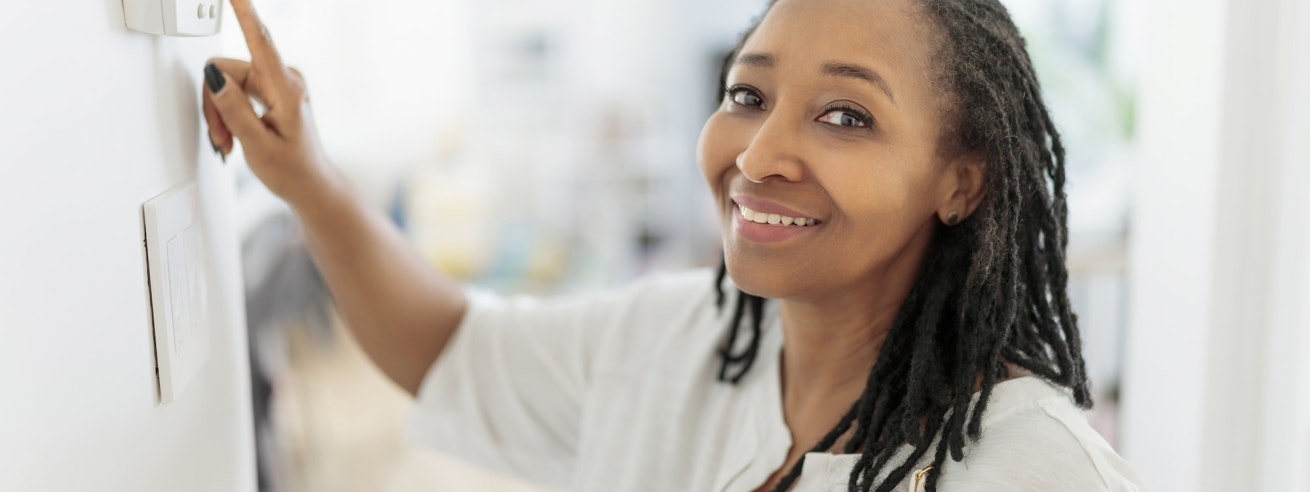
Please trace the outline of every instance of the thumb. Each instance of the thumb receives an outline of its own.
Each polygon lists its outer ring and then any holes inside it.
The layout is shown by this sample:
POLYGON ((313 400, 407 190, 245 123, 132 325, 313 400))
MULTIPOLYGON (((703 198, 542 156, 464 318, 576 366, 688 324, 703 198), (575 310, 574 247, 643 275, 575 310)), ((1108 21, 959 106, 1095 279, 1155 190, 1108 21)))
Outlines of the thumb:
POLYGON ((210 63, 204 68, 206 83, 215 107, 228 129, 249 148, 252 143, 260 142, 267 137, 269 130, 255 112, 247 95, 238 84, 231 84, 228 77, 214 64, 210 63))

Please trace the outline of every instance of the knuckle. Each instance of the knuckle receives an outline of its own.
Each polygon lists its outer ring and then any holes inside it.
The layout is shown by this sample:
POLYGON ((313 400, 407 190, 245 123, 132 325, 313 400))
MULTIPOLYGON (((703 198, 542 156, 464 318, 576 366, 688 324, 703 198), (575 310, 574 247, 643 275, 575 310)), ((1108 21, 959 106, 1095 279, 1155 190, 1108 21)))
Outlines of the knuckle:
POLYGON ((234 111, 239 109, 239 105, 242 101, 238 98, 228 97, 221 97, 216 100, 216 106, 220 115, 229 114, 234 111))

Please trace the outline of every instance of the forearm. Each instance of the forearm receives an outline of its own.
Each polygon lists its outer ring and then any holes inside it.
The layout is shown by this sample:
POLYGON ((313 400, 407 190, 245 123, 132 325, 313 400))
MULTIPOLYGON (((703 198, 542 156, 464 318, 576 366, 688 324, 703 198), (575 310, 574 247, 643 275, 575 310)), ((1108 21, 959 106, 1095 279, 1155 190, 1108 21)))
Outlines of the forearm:
POLYGON ((396 227, 379 211, 365 203, 353 193, 339 176, 334 175, 310 194, 296 199, 292 204, 303 223, 309 248, 349 329, 366 354, 386 375, 411 394, 416 394, 423 377, 458 325, 466 309, 467 301, 460 285, 421 260, 396 227))
POLYGON ((250 1, 231 1, 232 7, 252 55, 250 62, 221 58, 211 59, 204 71, 203 112, 215 150, 226 155, 239 139, 250 170, 269 189, 290 203, 302 220, 309 249, 355 339, 375 364, 397 384, 415 394, 428 367, 434 362, 466 311, 466 300, 458 284, 444 278, 418 258, 395 227, 350 192, 343 179, 327 165, 311 113, 306 85, 300 72, 286 67, 250 1), (251 102, 254 98, 266 103, 263 115, 257 114, 251 102))

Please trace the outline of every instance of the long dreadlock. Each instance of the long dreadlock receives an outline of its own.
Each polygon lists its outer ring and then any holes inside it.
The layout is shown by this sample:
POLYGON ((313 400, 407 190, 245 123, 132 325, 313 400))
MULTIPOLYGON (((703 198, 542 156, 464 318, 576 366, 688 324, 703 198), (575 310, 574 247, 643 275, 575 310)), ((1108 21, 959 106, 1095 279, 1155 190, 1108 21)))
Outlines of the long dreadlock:
MULTIPOLYGON (((1067 207, 1065 197, 1065 150, 1045 105, 1025 44, 1005 9, 997 0, 915 0, 935 25, 939 44, 934 62, 950 122, 940 144, 944 152, 978 152, 986 157, 986 195, 975 213, 957 226, 939 226, 917 281, 900 308, 860 398, 811 451, 828 453, 841 435, 852 432, 843 452, 861 454, 849 477, 849 491, 887 491, 903 480, 929 451, 934 452, 926 490, 935 491, 947 454, 953 461, 962 461, 965 445, 979 440, 981 419, 996 383, 1009 376, 1005 361, 1071 390, 1075 404, 1088 409, 1091 403, 1077 324, 1066 293, 1067 207), (893 461, 902 445, 912 450, 904 461, 893 461), (969 405, 981 375, 980 394, 972 409, 969 405)), ((729 335, 721 349, 719 380, 736 384, 750 370, 759 350, 764 298, 737 291, 729 335), (750 330, 744 350, 736 351, 747 318, 750 330)), ((786 492, 801 475, 803 459, 780 481, 774 492, 786 492)), ((719 86, 724 89, 727 72, 753 26, 725 61, 719 86)), ((726 302, 722 286, 727 274, 725 263, 717 272, 718 305, 726 302)))

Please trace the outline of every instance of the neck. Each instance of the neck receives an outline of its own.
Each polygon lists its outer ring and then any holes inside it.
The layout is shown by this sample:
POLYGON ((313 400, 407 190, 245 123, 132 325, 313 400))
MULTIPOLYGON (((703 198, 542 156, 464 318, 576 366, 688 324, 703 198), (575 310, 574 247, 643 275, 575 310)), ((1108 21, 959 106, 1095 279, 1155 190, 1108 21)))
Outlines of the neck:
POLYGON ((784 414, 796 443, 817 441, 835 425, 864 391, 871 370, 903 303, 916 280, 920 257, 916 257, 866 278, 879 278, 881 282, 869 282, 830 291, 824 295, 798 299, 781 299, 780 311, 784 341, 781 372, 784 414))
POLYGON ((868 376, 897 313, 903 295, 871 301, 866 297, 860 300, 859 309, 834 305, 837 300, 820 303, 782 302, 780 312, 785 343, 782 358, 782 388, 789 421, 808 421, 825 418, 824 427, 830 427, 863 392, 868 376))

